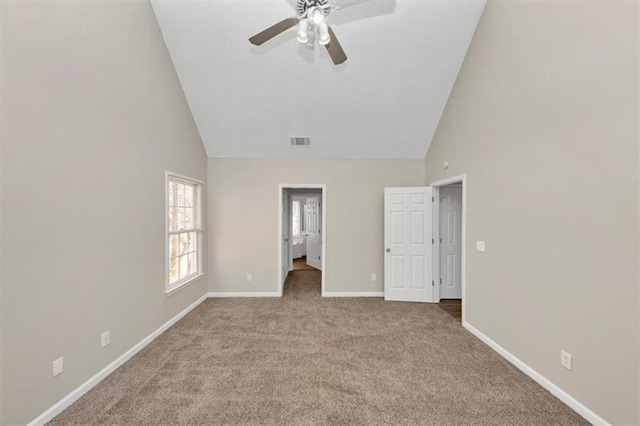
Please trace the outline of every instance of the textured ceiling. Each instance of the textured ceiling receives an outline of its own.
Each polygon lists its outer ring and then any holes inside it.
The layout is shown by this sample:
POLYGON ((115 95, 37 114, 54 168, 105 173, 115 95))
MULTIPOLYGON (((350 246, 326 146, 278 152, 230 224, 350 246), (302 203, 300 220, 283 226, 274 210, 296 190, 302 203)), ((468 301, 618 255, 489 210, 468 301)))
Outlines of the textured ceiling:
POLYGON ((328 19, 349 58, 343 65, 334 66, 323 46, 307 47, 296 42, 295 27, 258 47, 247 42, 249 37, 283 19, 296 14, 288 0, 189 1, 185 0, 151 0, 165 40, 208 154, 212 157, 267 158, 423 159, 428 148, 484 7, 486 1, 401 1, 356 1, 352 4, 338 1, 344 8, 329 15, 328 19), (290 136, 311 136, 311 147, 290 147, 290 136))

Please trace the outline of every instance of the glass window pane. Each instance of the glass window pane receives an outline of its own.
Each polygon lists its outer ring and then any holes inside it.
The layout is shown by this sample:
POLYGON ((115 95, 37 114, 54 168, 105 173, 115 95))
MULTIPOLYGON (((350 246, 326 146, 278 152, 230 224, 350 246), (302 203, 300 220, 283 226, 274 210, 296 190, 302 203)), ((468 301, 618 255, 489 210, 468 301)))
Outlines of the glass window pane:
POLYGON ((184 201, 185 185, 181 183, 177 183, 177 205, 180 206, 184 206, 184 201))
POLYGON ((189 233, 181 233, 180 235, 179 233, 180 239, 180 250, 179 254, 182 255, 188 253, 189 249, 188 251, 189 246, 188 241, 189 233))
POLYGON ((170 238, 169 257, 172 258, 178 256, 179 252, 179 235, 171 235, 170 238))
POLYGON ((182 279, 187 276, 188 272, 188 255, 184 255, 179 257, 179 279, 182 279))
POLYGON ((188 250, 189 252, 193 252, 197 251, 197 236, 195 232, 191 232, 187 235, 189 236, 188 243, 189 245, 188 250))
POLYGON ((185 208, 184 209, 184 218, 185 222, 184 225, 184 229, 191 229, 195 228, 194 217, 194 209, 192 208, 187 207, 185 208))
POLYGON ((175 208, 176 220, 176 228, 172 230, 176 231, 184 229, 184 208, 178 207, 175 208))
POLYGON ((174 283, 174 282, 178 281, 179 272, 178 271, 178 258, 174 257, 170 259, 169 266, 169 279, 170 283, 174 283))
POLYGON ((169 183, 169 189, 168 187, 169 193, 169 205, 174 205, 174 203, 173 201, 176 194, 175 187, 175 182, 172 180, 170 180, 169 183))
POLYGON ((185 206, 190 207, 194 207, 194 193, 195 187, 191 185, 189 185, 185 187, 185 206))
POLYGON ((198 256, 197 253, 190 253, 188 256, 188 274, 191 275, 197 273, 197 260, 198 256))
POLYGON ((170 231, 174 231, 178 230, 177 221, 177 212, 175 207, 169 207, 169 229, 170 231))
POLYGON ((177 194, 176 183, 172 181, 169 185, 169 206, 173 206, 177 205, 177 194))

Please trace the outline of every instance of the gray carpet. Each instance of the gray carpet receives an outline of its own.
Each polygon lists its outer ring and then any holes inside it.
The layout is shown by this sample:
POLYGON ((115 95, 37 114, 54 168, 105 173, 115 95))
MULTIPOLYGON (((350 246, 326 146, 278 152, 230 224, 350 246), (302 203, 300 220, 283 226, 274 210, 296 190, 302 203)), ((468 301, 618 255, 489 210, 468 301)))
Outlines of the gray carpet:
POLYGON ((287 281, 284 298, 242 299, 209 299, 53 420, 52 424, 443 424, 588 424, 582 418, 462 328, 460 324, 435 305, 387 302, 376 298, 320 298, 320 273, 316 271, 294 271, 287 281))

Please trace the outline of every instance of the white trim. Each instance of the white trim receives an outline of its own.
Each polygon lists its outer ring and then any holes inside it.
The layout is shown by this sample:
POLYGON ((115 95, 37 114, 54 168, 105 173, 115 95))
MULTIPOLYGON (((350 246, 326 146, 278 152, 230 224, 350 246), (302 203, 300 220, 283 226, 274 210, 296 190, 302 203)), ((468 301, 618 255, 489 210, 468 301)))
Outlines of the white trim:
POLYGON ((610 425, 606 421, 570 395, 505 349, 478 330, 467 322, 463 320, 462 324, 467 330, 527 375, 583 417, 588 421, 595 425, 610 425))
POLYGON ((438 285, 434 285, 433 290, 433 295, 432 299, 434 303, 439 303, 441 299, 440 294, 440 226, 440 187, 432 187, 433 189, 432 196, 433 194, 433 220, 432 229, 434 242, 438 242, 433 245, 432 260, 433 278, 434 282, 438 281, 438 285))
POLYGON ((185 181, 185 183, 196 183, 200 185, 204 186, 204 182, 197 179, 176 173, 167 170, 166 173, 171 176, 177 178, 177 179, 185 181))
POLYGON ((202 228, 194 228, 192 229, 185 229, 177 231, 169 231, 168 235, 178 235, 183 233, 192 232, 204 232, 204 229, 202 228))
POLYGON ((186 277, 185 281, 181 283, 170 291, 165 291, 165 296, 168 297, 187 287, 191 284, 197 281, 204 276, 204 273, 199 273, 199 274, 191 276, 192 277, 186 277))
POLYGON ((463 183, 463 186, 464 185, 466 178, 466 174, 462 174, 462 175, 455 176, 436 181, 431 183, 430 186, 438 187, 458 183, 463 183))
POLYGON ((321 277, 322 289, 321 291, 322 297, 328 297, 326 293, 326 244, 327 228, 326 224, 327 218, 327 191, 326 184, 279 184, 278 189, 278 231, 277 236, 278 240, 278 271, 277 275, 278 279, 278 294, 281 298, 283 294, 283 288, 284 280, 282 276, 282 237, 282 215, 283 191, 286 189, 321 189, 322 195, 321 201, 322 207, 322 225, 321 229, 322 241, 322 272, 321 277))
POLYGON ((362 297, 384 297, 384 292, 325 292, 323 297, 345 297, 349 298, 362 297))
MULTIPOLYGON (((467 305, 466 292, 466 232, 467 210, 467 185, 466 174, 460 175, 433 182, 429 185, 434 188, 434 226, 434 239, 439 242, 439 227, 440 187, 455 183, 462 183, 462 209, 461 242, 462 246, 461 263, 461 290, 462 296, 461 303, 462 305, 461 310, 462 322, 464 323, 466 319, 466 309, 467 305)), ((434 244, 433 258, 434 278, 440 276, 439 265, 439 254, 440 256, 439 244, 434 244)), ((434 302, 439 303, 440 297, 439 286, 434 286, 434 302)))
POLYGON ((51 407, 29 423, 28 426, 38 426, 46 424, 99 383, 150 343, 205 300, 207 295, 203 295, 198 299, 179 313, 123 354, 85 382, 71 392, 51 407))
POLYGON ((282 295, 277 292, 209 292, 206 297, 213 298, 238 298, 242 297, 251 298, 276 297, 280 297, 282 295))

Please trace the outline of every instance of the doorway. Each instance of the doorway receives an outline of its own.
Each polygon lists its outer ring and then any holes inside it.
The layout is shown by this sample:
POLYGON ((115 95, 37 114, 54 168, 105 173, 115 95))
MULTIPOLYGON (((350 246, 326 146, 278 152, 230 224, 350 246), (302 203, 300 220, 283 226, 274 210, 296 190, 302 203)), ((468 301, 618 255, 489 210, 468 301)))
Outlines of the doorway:
POLYGON ((292 271, 313 271, 320 272, 321 278, 321 295, 325 297, 326 247, 325 241, 326 233, 326 186, 322 184, 279 184, 279 198, 278 283, 279 295, 282 296, 286 279, 292 271))
POLYGON ((465 317, 464 301, 465 285, 465 248, 466 210, 466 177, 462 175, 457 177, 435 182, 430 185, 434 188, 434 242, 434 260, 433 265, 435 273, 434 300, 446 312, 459 321, 463 322, 465 317))

